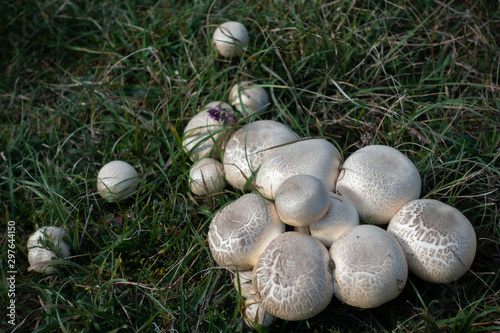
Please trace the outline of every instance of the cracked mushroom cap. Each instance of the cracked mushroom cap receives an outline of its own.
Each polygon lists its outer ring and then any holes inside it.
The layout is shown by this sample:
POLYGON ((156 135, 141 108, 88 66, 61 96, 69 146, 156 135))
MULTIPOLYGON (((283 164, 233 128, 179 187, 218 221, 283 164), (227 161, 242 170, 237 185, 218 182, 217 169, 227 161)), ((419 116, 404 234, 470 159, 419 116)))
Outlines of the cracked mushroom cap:
POLYGON ((214 194, 221 191, 227 184, 224 178, 224 171, 221 163, 215 159, 209 158, 205 158, 198 161, 191 167, 189 175, 190 181, 190 190, 196 195, 201 196, 214 194))
POLYGON ((357 150, 345 160, 337 182, 337 191, 343 195, 349 197, 358 211, 360 219, 370 219, 375 225, 387 224, 402 206, 408 202, 419 198, 421 189, 421 179, 418 171, 414 164, 402 153, 396 149, 388 146, 378 145, 372 145, 357 150))
POLYGON ((243 189, 247 181, 244 177, 251 178, 254 172, 265 160, 275 148, 281 145, 295 141, 300 137, 285 125, 279 122, 268 120, 259 120, 246 125, 231 135, 226 145, 223 160, 223 164, 227 182, 236 189, 243 189))
POLYGON ((229 95, 229 103, 244 116, 248 116, 254 114, 264 113, 268 108, 270 103, 267 91, 262 87, 255 85, 250 81, 245 81, 234 85, 231 89, 229 95))
POLYGON ((245 194, 235 201, 222 208, 214 217, 210 225, 208 233, 208 240, 212 256, 219 266, 224 266, 231 269, 247 270, 253 268, 259 257, 269 243, 276 237, 285 231, 285 226, 280 220, 273 204, 265 200, 260 196, 256 194, 245 194))
POLYGON ((275 204, 278 215, 282 221, 286 224, 297 227, 306 227, 322 218, 327 212, 330 206, 330 196, 322 181, 315 177, 310 175, 302 175, 293 176, 285 180, 279 187, 276 193, 275 204))
POLYGON ((356 209, 350 200, 346 197, 333 193, 329 193, 331 203, 326 215, 316 222, 310 225, 309 228, 311 235, 320 241, 328 248, 330 248, 333 242, 337 240, 344 232, 351 228, 356 226, 360 223, 358 214, 356 209))
POLYGON ((222 135, 223 125, 221 122, 210 117, 209 110, 211 108, 218 108, 223 112, 230 114, 234 114, 234 111, 230 105, 224 102, 216 101, 208 104, 189 121, 183 133, 183 148, 193 161, 199 160, 204 157, 208 156, 213 147, 218 145, 222 135))
POLYGON ((302 174, 310 175, 315 177, 322 181, 328 191, 333 193, 338 176, 342 157, 336 147, 325 139, 310 139, 294 142, 283 146, 271 152, 269 156, 259 169, 256 179, 256 186, 258 190, 268 198, 275 198, 279 186, 287 179, 295 175, 302 174))
POLYGON ((329 257, 327 249, 317 240, 308 235, 296 232, 285 232, 273 240, 262 254, 253 271, 253 281, 261 298, 260 302, 266 311, 279 318, 291 321, 305 320, 318 314, 327 307, 333 296, 332 262, 329 257))
POLYGON ((120 160, 115 160, 104 165, 100 170, 97 177, 97 190, 102 198, 109 200, 115 199, 118 200, 124 199, 134 192, 137 188, 139 183, 138 174, 134 167, 128 163, 120 160))
POLYGON ((403 251, 396 240, 388 233, 380 227, 372 225, 359 225, 348 230, 339 237, 332 245, 330 249, 330 255, 335 264, 334 274, 334 293, 337 298, 348 305, 361 308, 372 308, 377 307, 397 297, 403 289, 407 281, 408 271, 406 260, 403 251))
POLYGON ((229 21, 231 22, 226 22, 218 26, 213 35, 213 42, 215 47, 224 58, 229 58, 235 55, 238 55, 243 53, 242 47, 247 46, 249 42, 249 37, 248 32, 245 26, 239 22, 229 21))
POLYGON ((31 235, 27 242, 28 254, 28 260, 30 264, 29 271, 33 270, 36 272, 48 274, 54 274, 56 271, 55 267, 50 265, 33 266, 41 262, 52 260, 54 258, 66 258, 70 256, 70 246, 62 238, 69 237, 66 230, 58 227, 49 226, 47 227, 43 227, 39 229, 31 235))
POLYGON ((422 279, 434 283, 448 283, 456 280, 466 273, 472 264, 476 251, 476 238, 474 229, 468 219, 457 209, 439 201, 430 199, 418 199, 410 202, 403 206, 390 222, 387 231, 397 240, 404 250, 410 271, 422 279))

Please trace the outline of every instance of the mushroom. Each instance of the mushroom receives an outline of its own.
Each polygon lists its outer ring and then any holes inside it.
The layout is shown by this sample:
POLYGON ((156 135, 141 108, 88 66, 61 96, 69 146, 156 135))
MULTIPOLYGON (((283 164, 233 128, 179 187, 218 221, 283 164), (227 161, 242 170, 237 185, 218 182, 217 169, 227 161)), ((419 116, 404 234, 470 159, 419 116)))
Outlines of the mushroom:
POLYGON ((456 280, 468 271, 474 259, 476 251, 476 238, 474 229, 468 219, 457 209, 439 201, 431 199, 419 199, 410 202, 403 206, 400 210, 391 220, 388 226, 388 232, 397 240, 404 250, 410 271, 423 280, 435 283, 448 283, 456 280))
POLYGON ((70 247, 62 238, 69 237, 67 231, 61 228, 52 226, 44 227, 39 229, 31 235, 27 242, 29 267, 28 266, 28 271, 32 270, 36 272, 48 274, 54 274, 56 271, 55 267, 49 263, 41 265, 39 263, 51 261, 55 258, 66 258, 70 256, 70 247))
POLYGON ((209 227, 208 236, 208 242, 213 257, 219 266, 223 266, 232 269, 247 270, 253 268, 259 257, 269 243, 276 237, 285 231, 285 226, 280 220, 272 203, 267 201, 257 194, 246 194, 222 208, 214 217, 209 227))
POLYGON ((221 163, 215 159, 209 158, 204 158, 195 163, 191 168, 189 174, 191 191, 196 195, 201 196, 214 194, 222 190, 227 184, 224 178, 224 171, 221 163))
POLYGON ((239 84, 235 84, 231 89, 229 95, 229 103, 235 107, 235 109, 245 116, 262 113, 268 109, 270 103, 268 94, 264 88, 259 86, 254 85, 252 81, 244 81, 239 84))
POLYGON ((304 232, 309 233, 308 226, 313 223, 321 219, 327 212, 330 206, 330 199, 329 194, 323 183, 316 177, 309 175, 300 174, 291 177, 285 180, 279 187, 276 192, 275 200, 275 204, 278 215, 284 223, 298 228, 301 233, 303 231, 299 228, 306 227, 304 232))
POLYGON ((356 208, 361 219, 366 219, 378 225, 387 224, 390 220, 404 204, 419 197, 421 188, 421 179, 418 171, 415 166, 403 153, 392 147, 380 145, 374 145, 362 148, 356 151, 345 160, 337 182, 337 191, 351 200, 356 208))
POLYGON ((350 200, 346 197, 334 193, 330 193, 330 206, 326 215, 319 220, 309 226, 310 234, 324 244, 328 248, 330 248, 333 242, 337 240, 344 232, 351 228, 356 226, 360 223, 358 214, 356 209, 350 200))
POLYGON ((131 194, 137 189, 139 182, 137 171, 129 163, 119 160, 115 160, 104 165, 99 171, 97 179, 97 189, 102 198, 109 200, 114 200, 112 199, 120 200, 125 198, 131 194))
POLYGON ((404 253, 396 240, 388 233, 380 227, 372 225, 359 225, 348 230, 339 237, 332 245, 330 249, 330 255, 334 263, 334 293, 337 298, 348 305, 361 308, 372 308, 377 307, 397 297, 403 289, 407 281, 408 271, 404 253))
POLYGON ((276 147, 296 140, 300 137, 285 125, 279 122, 268 120, 260 120, 245 125, 231 136, 226 145, 223 160, 223 164, 227 182, 236 189, 244 189, 247 179, 251 179, 254 171, 258 168, 274 149, 276 147))
POLYGON ((258 171, 255 184, 258 190, 263 194, 269 198, 275 198, 276 192, 280 185, 287 179, 294 175, 305 174, 313 176, 321 180, 328 191, 333 192, 339 173, 339 169, 341 161, 341 156, 336 147, 325 139, 310 139, 292 143, 273 150, 258 171))
POLYGON ((204 106, 201 111, 194 116, 188 123, 183 133, 183 148, 193 161, 201 159, 209 154, 213 147, 218 145, 222 135, 223 124, 217 120, 211 117, 209 112, 211 108, 217 108, 222 112, 233 115, 234 111, 230 105, 224 102, 216 101, 204 106))
POLYGON ((291 321, 305 320, 318 314, 327 307, 333 296, 333 282, 332 274, 333 264, 329 257, 327 249, 317 240, 308 235, 292 231, 283 233, 274 239, 263 252, 254 268, 252 279, 261 298, 260 302, 266 311, 279 318, 291 321))
POLYGON ((215 47, 222 56, 226 58, 229 58, 235 55, 243 54, 243 48, 249 44, 249 37, 248 32, 244 25, 238 22, 229 21, 231 22, 226 22, 218 26, 213 35, 213 42, 215 47))

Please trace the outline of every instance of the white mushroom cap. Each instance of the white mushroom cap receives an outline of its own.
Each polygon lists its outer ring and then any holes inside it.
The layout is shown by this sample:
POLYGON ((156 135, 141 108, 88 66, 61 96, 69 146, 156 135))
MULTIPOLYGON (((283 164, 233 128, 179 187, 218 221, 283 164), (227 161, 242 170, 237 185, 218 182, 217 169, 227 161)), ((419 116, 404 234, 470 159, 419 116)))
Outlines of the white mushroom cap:
POLYGON ((97 189, 102 198, 107 199, 113 199, 120 200, 125 198, 131 194, 137 189, 139 182, 137 171, 129 163, 119 160, 115 160, 104 165, 99 171, 97 179, 97 189))
POLYGON ((334 293, 337 298, 348 305, 361 308, 373 308, 381 305, 397 297, 403 289, 407 281, 408 271, 407 265, 403 251, 396 240, 383 229, 373 225, 359 225, 348 230, 339 237, 332 245, 330 249, 330 255, 335 264, 334 277, 334 293))
POLYGON ((268 327, 274 322, 275 318, 273 315, 266 311, 260 302, 255 301, 250 303, 245 302, 245 324, 250 327, 255 327, 257 323, 262 326, 268 327))
POLYGON ((289 144, 272 151, 269 156, 259 169, 256 179, 256 186, 259 191, 269 198, 275 198, 276 192, 280 185, 287 179, 294 175, 303 174, 314 176, 322 181, 328 191, 333 192, 338 177, 341 160, 341 155, 335 146, 326 140, 322 139, 310 139, 289 144))
POLYGON ((476 238, 474 229, 468 219, 457 209, 439 201, 430 199, 418 199, 410 202, 403 206, 390 222, 387 230, 400 244, 404 250, 410 271, 422 279, 434 283, 448 283, 456 280, 466 273, 472 264, 476 251, 476 238))
POLYGON ((306 227, 322 218, 327 212, 330 206, 330 199, 329 194, 323 183, 317 178, 313 176, 300 174, 291 177, 285 180, 279 187, 276 192, 275 204, 278 215, 283 222, 291 226, 306 227))
POLYGON ((236 269, 244 270, 253 268, 259 257, 269 243, 276 237, 285 231, 285 225, 280 221, 273 204, 265 200, 260 196, 256 194, 245 194, 235 201, 224 207, 215 215, 210 225, 208 235, 208 240, 212 256, 219 266, 224 266, 230 269, 236 269))
POLYGON ((255 284, 261 298, 261 303, 265 310, 277 317, 285 320, 296 321, 311 318, 319 313, 328 306, 333 296, 332 262, 325 247, 317 240, 308 235, 295 232, 285 232, 273 240, 262 254, 253 271, 253 283, 255 284))
POLYGON ((309 228, 311 235, 323 243, 328 248, 346 231, 351 228, 356 226, 360 223, 358 214, 356 209, 350 200, 346 197, 333 193, 329 193, 331 203, 328 211, 325 216, 318 221, 310 225, 309 228))
POLYGON ((211 118, 209 112, 209 108, 218 108, 223 112, 230 114, 234 114, 234 111, 230 105, 224 102, 216 101, 210 103, 203 107, 201 111, 194 116, 188 123, 183 133, 183 148, 193 161, 199 160, 208 155, 214 146, 216 146, 221 138, 223 128, 223 124, 219 121, 211 118))
POLYGON ((239 84, 235 84, 231 89, 229 95, 229 103, 235 107, 242 115, 247 116, 251 115, 265 112, 268 108, 270 103, 269 96, 266 90, 262 87, 254 85, 252 81, 244 81, 239 84))
POLYGON ((213 37, 213 42, 215 47, 224 58, 229 58, 235 55, 238 55, 243 53, 242 47, 247 46, 249 42, 249 37, 248 32, 244 25, 238 22, 234 22, 226 22, 220 25, 215 31, 213 37))
POLYGON ((198 161, 191 167, 189 175, 190 179, 190 190, 196 195, 201 196, 214 194, 221 191, 227 184, 224 178, 224 171, 221 163, 215 159, 209 158, 205 158, 198 161))
POLYGON ((227 182, 236 189, 243 189, 247 181, 244 177, 251 178, 253 173, 264 161, 276 147, 296 140, 300 137, 282 123, 269 120, 261 120, 245 125, 231 136, 226 145, 223 160, 223 164, 227 182))
POLYGON ((49 261, 55 258, 66 258, 70 256, 70 246, 62 238, 69 237, 67 231, 58 227, 49 226, 47 227, 42 227, 30 236, 27 243, 28 253, 28 260, 30 264, 29 271, 32 270, 36 272, 49 274, 53 274, 57 271, 54 266, 50 265, 51 264, 32 267, 40 262, 49 261))
POLYGON ((421 179, 418 171, 415 166, 403 153, 392 147, 380 145, 374 145, 365 147, 356 151, 345 160, 337 182, 337 191, 343 195, 349 197, 358 211, 360 219, 369 219, 376 224, 387 224, 390 220, 404 204, 419 197, 421 188, 421 179))

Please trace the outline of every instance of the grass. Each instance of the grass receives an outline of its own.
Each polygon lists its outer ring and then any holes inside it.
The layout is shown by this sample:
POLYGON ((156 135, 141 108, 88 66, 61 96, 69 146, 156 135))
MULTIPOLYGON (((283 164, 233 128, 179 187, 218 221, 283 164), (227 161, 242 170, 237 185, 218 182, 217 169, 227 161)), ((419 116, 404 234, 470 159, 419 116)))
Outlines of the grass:
MULTIPOLYGON (((1 284, 0 328, 6 332, 210 332, 243 330, 242 303, 231 284, 231 275, 214 264, 206 240, 207 227, 216 211, 242 194, 229 188, 211 197, 193 197, 186 182, 191 163, 182 149, 182 131, 195 112, 211 101, 227 100, 230 86, 239 81, 251 79, 268 88, 273 104, 271 111, 257 118, 282 121, 302 136, 323 136, 338 146, 346 157, 360 147, 373 143, 394 146, 414 161, 423 179, 422 197, 437 199, 455 206, 469 218, 478 236, 477 254, 470 271, 456 282, 436 286, 411 276, 403 293, 396 299, 374 310, 353 309, 334 299, 323 313, 306 321, 294 323, 278 320, 269 331, 360 332, 467 332, 500 331, 500 215, 500 145, 500 4, 496 1, 423 0, 359 1, 261 1, 253 3, 222 1, 195 1, 188 5, 172 1, 70 2, 42 0, 34 2, 11 1, 0 5, 4 18, 0 24, 0 99, 0 209, 2 254, 8 251, 7 221, 15 220, 16 316, 15 325, 8 324, 7 307, 9 303, 7 284, 1 284), (63 226, 71 232, 72 260, 62 262, 55 277, 28 272, 26 240, 39 226, 63 226), (135 166, 141 176, 140 188, 128 201, 104 203, 95 192, 98 168, 115 158, 125 160, 135 166), (216 25, 229 20, 239 20, 249 28, 251 42, 245 55, 231 60, 220 59, 209 41, 216 25)), ((7 260, 2 260, 0 270, 2 282, 8 277, 7 260)))

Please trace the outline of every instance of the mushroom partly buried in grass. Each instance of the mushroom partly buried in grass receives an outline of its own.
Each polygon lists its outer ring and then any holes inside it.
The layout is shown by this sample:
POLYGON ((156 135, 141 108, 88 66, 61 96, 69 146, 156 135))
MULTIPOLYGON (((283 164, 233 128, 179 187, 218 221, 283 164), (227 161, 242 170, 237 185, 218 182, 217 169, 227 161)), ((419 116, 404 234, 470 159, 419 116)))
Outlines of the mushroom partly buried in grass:
POLYGON ((402 206, 412 200, 419 198, 421 189, 421 179, 418 171, 414 164, 402 153, 396 149, 388 146, 378 145, 372 145, 357 150, 345 160, 337 182, 337 191, 350 199, 356 208, 361 219, 366 219, 378 225, 387 224, 402 206))
POLYGON ((404 253, 396 240, 388 233, 380 227, 372 225, 359 225, 348 230, 339 237, 332 245, 330 249, 330 255, 335 264, 334 274, 334 293, 337 298, 348 305, 361 308, 372 308, 377 307, 397 297, 403 289, 407 281, 408 269, 404 253))
POLYGON ((308 235, 296 232, 285 232, 274 239, 263 252, 254 268, 252 280, 261 298, 260 302, 266 311, 279 318, 291 321, 305 320, 318 314, 328 306, 333 296, 333 281, 332 274, 333 264, 329 257, 328 251, 319 241, 308 235))
POLYGON ((255 85, 250 81, 245 81, 234 85, 231 89, 229 95, 229 103, 234 106, 236 110, 240 112, 244 116, 248 116, 265 112, 268 108, 270 103, 269 96, 266 90, 262 87, 255 85))
POLYGON ((137 171, 135 170, 133 166, 126 162, 117 160, 108 163, 101 168, 98 174, 97 185, 97 189, 102 198, 109 200, 121 200, 127 197, 137 189, 139 182, 137 171))
POLYGON ((409 270, 417 276, 426 281, 436 283, 448 283, 456 280, 468 271, 475 257, 477 241, 474 229, 468 219, 457 209, 439 201, 431 199, 419 199, 410 202, 403 206, 390 222, 387 230, 399 243, 403 249, 408 263, 409 270))
POLYGON ((214 45, 217 50, 223 57, 228 58, 233 56, 243 54, 243 47, 248 46, 249 42, 249 37, 248 32, 245 26, 239 22, 229 21, 231 22, 226 22, 218 26, 213 35, 213 41, 214 45))
POLYGON ((32 270, 36 272, 48 274, 54 274, 56 271, 55 267, 49 263, 41 265, 39 263, 50 261, 56 258, 64 259, 70 256, 70 247, 64 240, 64 238, 69 237, 66 230, 58 227, 48 226, 39 229, 31 235, 27 242, 28 254, 28 260, 30 264, 28 271, 32 270))
POLYGON ((259 257, 269 243, 275 238, 285 231, 285 226, 278 217, 274 205, 257 194, 245 194, 236 200, 225 206, 221 210, 216 213, 209 227, 208 236, 208 241, 212 256, 218 265, 230 269, 247 270, 253 268, 259 257))
POLYGON ((196 162, 191 168, 189 174, 190 189, 194 194, 199 196, 215 194, 223 189, 227 184, 224 178, 224 171, 222 165, 219 161, 211 158, 205 158, 196 162))

